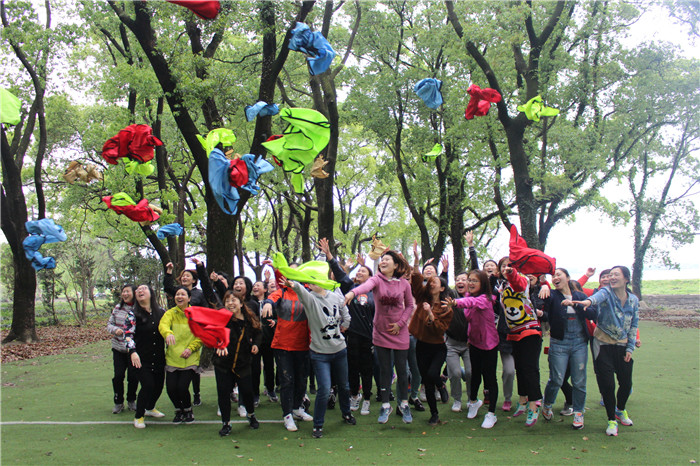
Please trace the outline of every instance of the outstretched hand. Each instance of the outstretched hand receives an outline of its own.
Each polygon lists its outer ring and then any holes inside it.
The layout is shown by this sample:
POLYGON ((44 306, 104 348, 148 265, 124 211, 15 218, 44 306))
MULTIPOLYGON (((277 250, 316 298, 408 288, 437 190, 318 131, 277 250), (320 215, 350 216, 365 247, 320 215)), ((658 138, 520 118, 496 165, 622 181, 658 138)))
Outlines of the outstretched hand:
POLYGON ((172 273, 174 266, 172 262, 168 262, 165 267, 166 269, 166 273, 168 274, 172 274, 172 273))
POLYGON ((444 309, 451 308, 455 306, 455 300, 451 297, 448 296, 445 300, 442 301, 442 306, 440 306, 444 309))
POLYGON ((441 263, 443 272, 447 272, 449 268, 449 259, 447 255, 443 255, 441 258, 441 263))
POLYGON ((470 229, 469 231, 467 231, 464 237, 469 247, 473 247, 473 243, 474 237, 473 233, 470 229))
POLYGON ((331 253, 329 243, 327 239, 328 238, 322 238, 318 240, 317 246, 325 255, 327 260, 329 260, 329 261, 333 259, 333 255, 331 253))
POLYGON ((596 268, 592 267, 589 267, 586 272, 585 275, 589 278, 593 276, 595 274, 596 268))

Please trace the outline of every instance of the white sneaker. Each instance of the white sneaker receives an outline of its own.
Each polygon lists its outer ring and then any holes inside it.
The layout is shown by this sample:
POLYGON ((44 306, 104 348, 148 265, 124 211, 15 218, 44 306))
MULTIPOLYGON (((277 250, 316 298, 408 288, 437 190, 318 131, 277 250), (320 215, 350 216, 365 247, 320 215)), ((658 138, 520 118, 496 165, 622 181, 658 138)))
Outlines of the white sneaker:
POLYGON ((362 403, 362 407, 360 413, 362 415, 369 415, 370 413, 370 400, 364 400, 362 403))
POLYGON ((425 393, 425 388, 422 384, 419 391, 419 397, 420 401, 424 402, 428 401, 427 400, 425 393))
POLYGON ((298 430, 298 429, 292 415, 288 414, 288 415, 284 416, 284 425, 287 430, 291 432, 294 432, 298 430))
POLYGON ((247 417, 247 412, 245 406, 242 405, 238 407, 238 412, 239 416, 243 418, 247 417))
POLYGON ((304 421, 313 421, 313 417, 307 413, 305 411, 303 408, 300 408, 292 411, 294 419, 304 421))
POLYGON ((496 423, 497 422, 497 418, 495 414, 490 412, 488 412, 485 416, 484 420, 481 426, 482 428, 489 429, 493 427, 496 423))
POLYGON ((478 400, 474 402, 468 402, 467 407, 468 405, 468 413, 467 417, 468 419, 472 419, 476 417, 478 413, 479 408, 483 405, 483 401, 482 400, 478 400))
POLYGON ((217 416, 220 417, 221 417, 221 411, 219 407, 217 407, 217 416))
POLYGON ((360 402, 362 398, 361 394, 356 395, 358 396, 351 396, 350 399, 350 410, 352 411, 356 411, 358 410, 360 406, 360 402))
POLYGON ((166 415, 155 408, 152 410, 146 410, 145 412, 145 416, 159 418, 161 418, 165 416, 166 415))
POLYGON ((452 412, 461 412, 462 408, 462 404, 461 401, 456 400, 453 402, 452 409, 451 407, 452 412))
POLYGON ((141 418, 135 418, 134 421, 134 427, 137 428, 142 429, 146 427, 146 425, 143 417, 141 418))

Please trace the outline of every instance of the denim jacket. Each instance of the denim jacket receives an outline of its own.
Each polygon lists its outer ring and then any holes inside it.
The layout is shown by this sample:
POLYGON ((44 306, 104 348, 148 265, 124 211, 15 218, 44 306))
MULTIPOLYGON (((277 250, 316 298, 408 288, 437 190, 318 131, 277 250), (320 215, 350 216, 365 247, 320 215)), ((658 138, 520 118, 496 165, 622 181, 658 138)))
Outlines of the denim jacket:
POLYGON ((592 304, 598 306, 598 316, 597 325, 600 330, 616 340, 623 340, 627 337, 626 351, 632 353, 635 348, 636 339, 639 316, 639 303, 638 298, 634 295, 628 292, 628 297, 623 307, 621 302, 614 292, 611 287, 607 286, 600 289, 588 298, 592 304))

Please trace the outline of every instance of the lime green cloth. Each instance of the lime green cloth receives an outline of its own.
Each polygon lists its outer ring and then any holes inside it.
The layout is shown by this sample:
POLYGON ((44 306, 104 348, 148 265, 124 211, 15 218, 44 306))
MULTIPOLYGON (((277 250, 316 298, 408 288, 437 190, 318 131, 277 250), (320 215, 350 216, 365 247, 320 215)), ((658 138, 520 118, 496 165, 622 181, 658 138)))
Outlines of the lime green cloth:
POLYGON ((440 143, 436 143, 433 147, 430 152, 427 153, 422 156, 422 161, 427 162, 434 160, 439 156, 441 155, 443 151, 443 147, 440 143))
POLYGON ((124 162, 126 170, 128 174, 134 174, 134 172, 143 176, 148 176, 155 172, 155 168, 150 161, 146 163, 140 163, 134 160, 128 160, 125 158, 121 158, 124 162))
MULTIPOLYGON (((283 132, 282 137, 262 143, 265 148, 276 157, 281 164, 284 171, 296 174, 301 174, 305 166, 313 162, 314 158, 327 146, 330 140, 330 124, 325 116, 316 110, 304 108, 285 108, 280 111, 280 117, 290 124, 283 132)), ((293 185, 296 192, 303 192, 303 179, 292 177, 293 185)))
POLYGON ((120 192, 113 195, 111 199, 111 203, 112 205, 121 207, 126 206, 132 206, 136 204, 131 197, 127 194, 123 192, 120 192))
POLYGON ((236 142, 236 137, 232 130, 224 128, 219 128, 212 130, 206 135, 206 139, 200 135, 196 135, 205 150, 208 156, 215 147, 220 143, 225 147, 232 146, 236 142))
POLYGON ((0 87, 0 123, 5 123, 13 125, 17 125, 20 121, 20 115, 21 101, 14 95, 5 89, 0 87))
POLYGON ((517 107, 517 110, 524 112, 527 118, 538 123, 540 121, 540 117, 549 116, 554 116, 559 114, 559 110, 544 105, 542 97, 538 95, 529 100, 525 105, 521 105, 517 107))
POLYGON ((310 261, 303 264, 296 268, 289 267, 285 257, 282 253, 278 252, 273 255, 273 267, 276 269, 289 280, 317 285, 322 288, 332 291, 341 286, 338 282, 328 279, 329 266, 327 262, 319 261, 310 261))

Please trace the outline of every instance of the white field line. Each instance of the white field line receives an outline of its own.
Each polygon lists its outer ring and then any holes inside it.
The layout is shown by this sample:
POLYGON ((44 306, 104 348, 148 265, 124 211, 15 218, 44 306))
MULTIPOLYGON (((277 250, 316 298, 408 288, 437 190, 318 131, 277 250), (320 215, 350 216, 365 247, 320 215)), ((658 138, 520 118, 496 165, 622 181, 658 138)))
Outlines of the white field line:
MULTIPOLYGON (((131 421, 10 421, 0 422, 0 426, 27 425, 133 425, 133 420, 131 421)), ((155 425, 177 425, 166 421, 145 420, 148 426, 155 425)), ((221 421, 209 420, 201 421, 197 420, 194 424, 221 424, 221 421)), ((281 424, 284 420, 261 420, 257 420, 261 423, 281 424)), ((248 420, 231 420, 229 424, 248 424, 248 420)))

